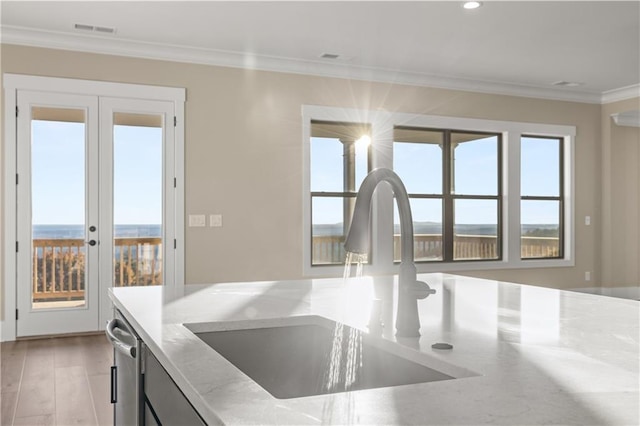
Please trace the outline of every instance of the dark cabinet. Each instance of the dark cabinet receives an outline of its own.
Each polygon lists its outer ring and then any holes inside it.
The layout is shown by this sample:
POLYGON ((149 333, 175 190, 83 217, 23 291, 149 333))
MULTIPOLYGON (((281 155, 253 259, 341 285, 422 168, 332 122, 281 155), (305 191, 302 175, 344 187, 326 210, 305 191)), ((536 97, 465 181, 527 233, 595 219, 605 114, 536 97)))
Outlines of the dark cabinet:
POLYGON ((164 425, 168 426, 175 425, 185 426, 198 425, 206 425, 171 378, 148 348, 144 352, 144 397, 145 425, 164 425))
POLYGON ((120 312, 116 311, 113 318, 106 327, 106 334, 114 349, 114 364, 111 368, 111 402, 113 406, 113 417, 115 426, 139 426, 143 424, 141 409, 142 404, 141 379, 141 367, 140 354, 142 346, 142 342, 133 329, 120 312))

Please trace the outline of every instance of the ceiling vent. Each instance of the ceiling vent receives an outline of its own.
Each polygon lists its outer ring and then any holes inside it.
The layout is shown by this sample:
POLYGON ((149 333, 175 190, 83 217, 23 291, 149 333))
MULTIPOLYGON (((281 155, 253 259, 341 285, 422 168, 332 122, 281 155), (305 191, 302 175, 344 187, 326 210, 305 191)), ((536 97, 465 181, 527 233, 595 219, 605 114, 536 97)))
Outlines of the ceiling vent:
POLYGON ((551 84, 554 86, 563 87, 577 87, 583 85, 584 83, 579 82, 561 81, 557 81, 551 84))
POLYGON ((320 54, 318 57, 321 59, 325 59, 331 61, 341 62, 345 63, 353 60, 355 56, 350 56, 334 53, 325 53, 327 52, 320 54))
POLYGON ((98 26, 83 24, 79 24, 74 24, 74 29, 79 31, 90 32, 94 32, 103 34, 112 35, 116 32, 115 28, 103 26, 98 26))
POLYGON ((333 60, 341 58, 339 54, 329 53, 322 53, 320 56, 320 58, 325 59, 331 59, 333 60))

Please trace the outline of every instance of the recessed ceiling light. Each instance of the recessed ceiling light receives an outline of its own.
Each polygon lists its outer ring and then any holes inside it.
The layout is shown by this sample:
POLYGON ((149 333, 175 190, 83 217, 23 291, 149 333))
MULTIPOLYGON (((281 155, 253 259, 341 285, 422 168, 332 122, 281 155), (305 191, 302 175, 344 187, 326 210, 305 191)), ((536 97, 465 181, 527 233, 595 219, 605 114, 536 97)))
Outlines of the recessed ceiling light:
POLYGON ((476 1, 468 1, 463 3, 463 8, 468 9, 476 9, 482 6, 482 2, 476 1))

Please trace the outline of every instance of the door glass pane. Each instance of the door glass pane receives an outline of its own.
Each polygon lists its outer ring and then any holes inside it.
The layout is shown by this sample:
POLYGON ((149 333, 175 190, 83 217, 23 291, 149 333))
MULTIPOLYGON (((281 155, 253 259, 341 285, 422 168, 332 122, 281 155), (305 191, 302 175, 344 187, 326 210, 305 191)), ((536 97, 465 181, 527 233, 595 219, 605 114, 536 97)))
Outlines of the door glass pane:
POLYGON ((79 109, 32 107, 31 126, 32 268, 32 308, 40 309, 80 307, 85 305, 85 276, 86 268, 85 225, 85 161, 86 156, 85 125, 85 110, 79 109))
MULTIPOLYGON (((414 257, 415 261, 434 261, 443 259, 442 234, 442 199, 420 198, 411 198, 410 201, 413 221, 414 235, 414 257)), ((399 218, 397 206, 394 203, 394 261, 398 263, 401 259, 401 238, 399 218)))
POLYGON ((113 184, 114 198, 113 202, 114 228, 114 286, 162 285, 163 281, 162 242, 163 166, 163 124, 161 115, 155 115, 124 113, 114 113, 113 144, 113 184))
POLYGON ((466 199, 456 199, 454 206, 454 260, 472 260, 497 259, 499 254, 497 241, 498 223, 498 200, 466 199))

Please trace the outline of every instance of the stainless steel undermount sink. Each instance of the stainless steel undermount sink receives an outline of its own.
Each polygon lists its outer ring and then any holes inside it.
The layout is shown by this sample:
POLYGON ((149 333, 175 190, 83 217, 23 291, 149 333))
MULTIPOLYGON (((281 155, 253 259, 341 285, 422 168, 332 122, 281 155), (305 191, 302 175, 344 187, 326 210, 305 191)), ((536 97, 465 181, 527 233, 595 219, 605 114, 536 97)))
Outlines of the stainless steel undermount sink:
POLYGON ((183 324, 194 334, 276 398, 284 399, 359 390, 447 380, 478 375, 470 371, 447 363, 399 344, 372 336, 354 328, 317 316, 304 316, 270 320, 183 324))

